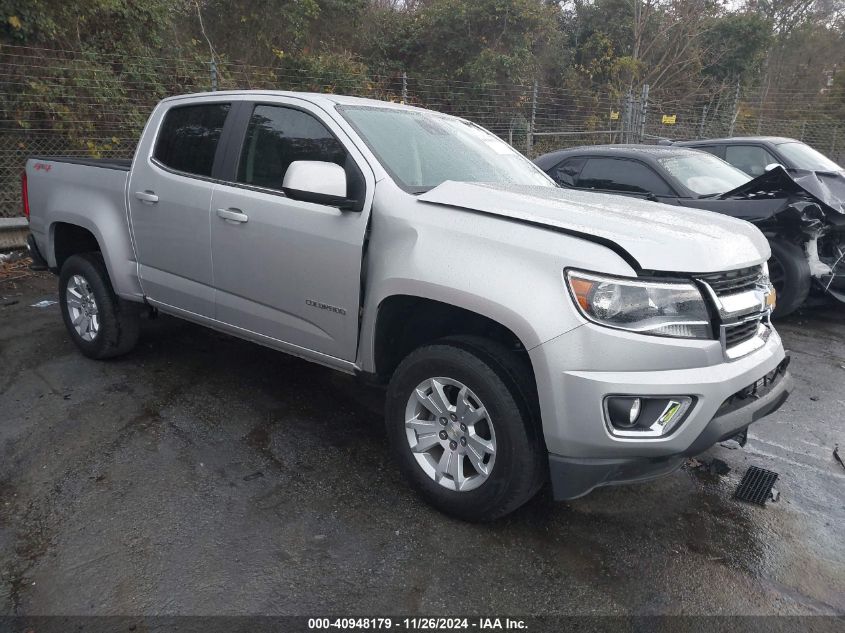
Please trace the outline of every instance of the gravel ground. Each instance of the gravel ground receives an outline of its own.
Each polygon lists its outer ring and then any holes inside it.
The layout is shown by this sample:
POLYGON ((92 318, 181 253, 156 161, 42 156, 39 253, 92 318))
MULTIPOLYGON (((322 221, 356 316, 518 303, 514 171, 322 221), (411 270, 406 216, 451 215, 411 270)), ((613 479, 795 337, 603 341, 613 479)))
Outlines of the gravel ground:
POLYGON ((47 274, 0 281, 0 615, 257 614, 737 614, 845 614, 845 469, 831 456, 835 443, 845 444, 845 309, 835 305, 808 310, 778 325, 792 356, 797 389, 781 411, 753 426, 745 449, 713 448, 699 460, 723 459, 732 470, 720 477, 692 464, 671 476, 651 483, 602 489, 571 503, 553 503, 548 490, 515 514, 492 525, 470 525, 446 518, 419 501, 399 478, 388 453, 382 419, 380 394, 329 370, 167 317, 145 323, 139 347, 129 356, 105 363, 82 358, 65 334, 57 307, 29 307, 41 299, 55 299, 55 279, 47 274), (740 477, 751 464, 778 471, 780 500, 761 508, 731 499, 740 477))

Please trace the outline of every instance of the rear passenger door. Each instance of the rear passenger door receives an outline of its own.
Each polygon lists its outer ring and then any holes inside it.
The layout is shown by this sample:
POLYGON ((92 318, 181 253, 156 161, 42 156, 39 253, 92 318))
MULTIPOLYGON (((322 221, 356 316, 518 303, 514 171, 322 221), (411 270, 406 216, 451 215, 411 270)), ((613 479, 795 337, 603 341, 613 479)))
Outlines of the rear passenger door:
POLYGON ((242 103, 238 117, 238 142, 232 146, 227 161, 231 161, 225 179, 214 191, 211 207, 211 241, 216 299, 216 319, 261 342, 278 341, 287 351, 308 350, 352 362, 356 356, 364 237, 369 215, 369 198, 372 194, 372 171, 338 125, 315 105, 292 99, 269 103, 242 103), (348 184, 347 197, 366 200, 363 211, 341 211, 336 207, 288 198, 281 189, 289 164, 303 160, 332 162, 345 167, 348 184), (369 187, 363 174, 368 171, 369 187))
POLYGON ((170 108, 154 114, 136 155, 131 172, 128 195, 128 203, 140 279, 144 293, 153 303, 209 318, 214 316, 214 298, 209 230, 209 212, 214 182, 214 172, 223 155, 224 128, 233 104, 227 102, 213 101, 180 105, 177 100, 170 108))

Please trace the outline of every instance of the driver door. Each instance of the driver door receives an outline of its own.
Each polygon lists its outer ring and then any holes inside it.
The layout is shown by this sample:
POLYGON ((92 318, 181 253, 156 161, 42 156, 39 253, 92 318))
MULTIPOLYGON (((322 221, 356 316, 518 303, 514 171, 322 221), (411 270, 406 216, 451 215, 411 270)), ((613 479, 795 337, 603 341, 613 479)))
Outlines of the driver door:
POLYGON ((369 212, 369 199, 361 212, 340 210, 336 207, 291 199, 281 190, 286 171, 295 160, 328 161, 345 167, 349 189, 359 196, 372 197, 372 172, 340 128, 316 107, 293 99, 286 102, 243 103, 240 142, 232 142, 232 151, 238 153, 225 182, 216 185, 211 201, 211 244, 217 320, 240 333, 248 333, 261 342, 275 342, 292 352, 302 348, 352 362, 356 356, 363 247, 369 212))

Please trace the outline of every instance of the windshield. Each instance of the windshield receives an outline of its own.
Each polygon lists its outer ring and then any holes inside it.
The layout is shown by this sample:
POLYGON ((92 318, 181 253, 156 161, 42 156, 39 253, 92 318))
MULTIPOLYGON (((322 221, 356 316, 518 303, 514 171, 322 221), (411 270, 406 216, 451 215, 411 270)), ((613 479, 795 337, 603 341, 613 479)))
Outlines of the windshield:
POLYGON ((411 193, 421 193, 437 186, 446 181, 476 182, 556 186, 543 172, 502 140, 479 127, 460 119, 440 114, 382 107, 358 106, 339 106, 338 110, 355 129, 398 184, 411 193))
POLYGON ((703 152, 699 155, 681 155, 663 158, 657 160, 669 174, 697 195, 703 196, 727 192, 751 180, 750 176, 715 156, 703 152))
POLYGON ((843 171, 841 167, 816 150, 803 143, 794 141, 778 144, 778 149, 791 164, 791 168, 803 169, 817 171, 843 171))

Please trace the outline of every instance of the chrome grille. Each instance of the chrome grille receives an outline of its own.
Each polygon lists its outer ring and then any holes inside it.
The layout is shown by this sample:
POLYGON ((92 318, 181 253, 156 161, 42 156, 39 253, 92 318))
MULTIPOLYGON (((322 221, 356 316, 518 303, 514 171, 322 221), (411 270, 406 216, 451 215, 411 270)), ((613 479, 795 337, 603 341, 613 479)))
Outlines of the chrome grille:
POLYGON ((763 267, 758 265, 724 272, 696 275, 696 279, 707 288, 709 298, 716 310, 719 336, 726 357, 730 360, 742 357, 765 344, 771 330, 769 320, 769 312, 766 306, 764 293, 767 283, 763 276, 763 267), (769 327, 761 329, 761 323, 769 327))
POLYGON ((754 319, 736 324, 725 326, 725 346, 729 349, 744 342, 753 338, 757 333, 762 316, 754 319))
POLYGON ((754 289, 760 281, 762 274, 762 266, 759 265, 725 272, 697 275, 698 279, 708 284, 713 291, 718 296, 723 296, 742 292, 754 289))

